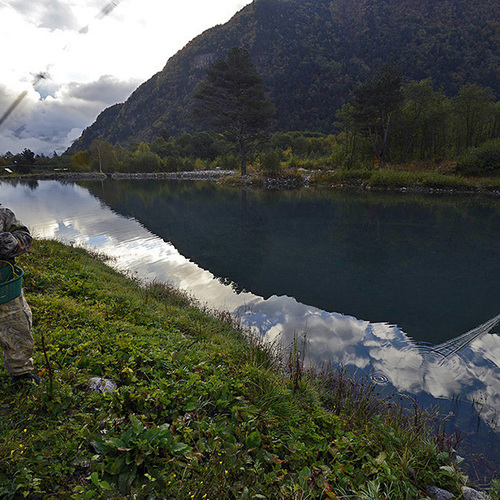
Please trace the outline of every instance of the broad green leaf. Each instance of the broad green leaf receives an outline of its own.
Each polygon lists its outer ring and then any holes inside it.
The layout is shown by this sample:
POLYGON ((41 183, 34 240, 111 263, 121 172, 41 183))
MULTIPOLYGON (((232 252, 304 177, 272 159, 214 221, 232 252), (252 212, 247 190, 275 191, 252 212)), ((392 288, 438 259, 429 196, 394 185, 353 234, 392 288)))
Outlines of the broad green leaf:
POLYGON ((99 481, 98 474, 97 472, 93 472, 90 477, 91 481, 94 486, 99 487, 99 481))
POLYGON ((260 446, 261 442, 261 436, 258 430, 255 430, 246 437, 245 444, 248 450, 260 446))
POLYGON ((107 443, 111 443, 117 448, 127 448, 127 447, 123 440, 119 438, 112 437, 107 440, 109 442, 107 443))
POLYGON ((179 453, 185 451, 189 448, 189 445, 179 442, 178 443, 174 443, 171 447, 171 451, 175 453, 179 453))
POLYGON ((125 465, 125 459, 122 457, 118 457, 120 458, 115 459, 113 463, 109 466, 108 472, 113 475, 119 474, 123 469, 125 465))
POLYGON ((299 478, 302 478, 306 480, 310 478, 311 474, 311 472, 310 468, 306 466, 301 470, 299 474, 299 478))
POLYGON ((112 489, 110 485, 107 481, 103 481, 99 483, 101 484, 100 485, 103 490, 108 490, 108 491, 112 489))

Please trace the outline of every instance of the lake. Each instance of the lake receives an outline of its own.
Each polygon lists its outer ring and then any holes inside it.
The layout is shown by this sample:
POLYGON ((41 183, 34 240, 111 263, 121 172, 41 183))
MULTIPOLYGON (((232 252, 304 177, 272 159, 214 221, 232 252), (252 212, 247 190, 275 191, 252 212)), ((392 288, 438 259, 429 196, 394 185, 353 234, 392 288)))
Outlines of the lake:
POLYGON ((500 463, 498 415, 500 410, 500 338, 495 332, 500 332, 500 200, 489 198, 304 189, 293 191, 262 191, 220 187, 208 181, 110 180, 73 183, 50 181, 0 183, 0 203, 13 209, 17 216, 38 235, 93 248, 114 257, 113 265, 142 279, 156 279, 172 283, 210 307, 228 310, 256 333, 285 347, 298 342, 309 364, 320 366, 324 364, 342 365, 358 376, 367 376, 386 391, 409 395, 428 408, 437 405, 448 415, 449 423, 467 433, 467 441, 459 449, 481 482, 499 474, 500 463))

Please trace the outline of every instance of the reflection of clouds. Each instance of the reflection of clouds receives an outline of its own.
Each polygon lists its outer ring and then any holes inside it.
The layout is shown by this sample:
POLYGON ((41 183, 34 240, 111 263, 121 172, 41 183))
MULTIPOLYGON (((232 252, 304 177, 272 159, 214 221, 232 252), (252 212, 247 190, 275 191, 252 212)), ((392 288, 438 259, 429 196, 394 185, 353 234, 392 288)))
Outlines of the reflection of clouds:
POLYGON ((60 240, 73 240, 78 239, 80 235, 80 231, 75 227, 71 221, 59 221, 57 229, 52 236, 60 240))
POLYGON ((466 394, 472 381, 470 376, 461 361, 456 358, 446 363, 441 363, 434 360, 427 366, 424 373, 425 385, 425 390, 430 394, 436 398, 449 398, 462 392, 466 394))
POLYGON ((384 323, 376 323, 372 325, 372 329, 373 333, 378 339, 393 342, 399 337, 399 329, 396 327, 391 327, 384 323))
POLYGON ((41 181, 35 191, 24 185, 0 184, 0 202, 13 209, 17 216, 39 236, 73 242, 99 251, 113 258, 112 264, 119 270, 130 271, 141 279, 166 281, 184 290, 209 307, 227 310, 240 317, 244 324, 259 332, 267 339, 288 346, 297 341, 300 349, 302 338, 306 337, 306 353, 309 362, 318 365, 331 363, 340 364, 366 374, 377 374, 378 379, 388 381, 395 390, 414 394, 425 393, 436 398, 450 398, 456 394, 468 400, 484 400, 488 408, 483 410, 481 415, 490 420, 500 409, 500 338, 493 334, 486 334, 464 348, 459 354, 445 359, 424 349, 418 349, 398 326, 381 323, 372 323, 334 312, 330 313, 298 302, 293 297, 273 296, 266 300, 250 293, 236 293, 232 286, 223 283, 208 271, 201 268, 181 255, 174 246, 153 234, 135 220, 119 216, 79 186, 49 181, 41 181))
POLYGON ((382 373, 386 376, 392 385, 400 391, 410 392, 414 394, 418 393, 423 390, 423 371, 422 373, 423 359, 419 352, 410 350, 403 351, 393 346, 387 346, 379 347, 374 346, 370 348, 370 357, 374 368, 377 372, 382 373), (385 369, 388 365, 392 368, 389 370, 385 369))
POLYGON ((480 356, 488 360, 492 363, 497 367, 500 368, 500 336, 497 334, 493 334, 489 335, 486 335, 479 339, 474 342, 470 347, 473 352, 478 356, 480 356))
POLYGON ((213 307, 222 307, 232 310, 241 304, 243 298, 251 302, 255 296, 246 293, 238 295, 228 286, 221 283, 208 271, 202 269, 181 255, 174 246, 153 234, 135 220, 120 216, 89 194, 87 190, 75 184, 64 184, 54 181, 39 181, 35 191, 21 184, 0 183, 0 191, 4 206, 10 207, 19 219, 30 228, 36 237, 51 238, 93 248, 114 258, 113 265, 120 270, 132 271, 140 278, 147 280, 156 279, 168 282, 182 289, 187 290, 201 301, 213 307))

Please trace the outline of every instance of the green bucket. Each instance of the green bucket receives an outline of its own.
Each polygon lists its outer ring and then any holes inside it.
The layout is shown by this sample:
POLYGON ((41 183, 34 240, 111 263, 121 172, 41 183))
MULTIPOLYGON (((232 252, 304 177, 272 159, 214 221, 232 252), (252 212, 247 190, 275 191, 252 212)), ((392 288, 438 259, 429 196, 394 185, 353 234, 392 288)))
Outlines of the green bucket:
POLYGON ((13 300, 21 295, 22 287, 22 277, 24 273, 22 269, 9 263, 9 265, 0 269, 0 305, 13 300))

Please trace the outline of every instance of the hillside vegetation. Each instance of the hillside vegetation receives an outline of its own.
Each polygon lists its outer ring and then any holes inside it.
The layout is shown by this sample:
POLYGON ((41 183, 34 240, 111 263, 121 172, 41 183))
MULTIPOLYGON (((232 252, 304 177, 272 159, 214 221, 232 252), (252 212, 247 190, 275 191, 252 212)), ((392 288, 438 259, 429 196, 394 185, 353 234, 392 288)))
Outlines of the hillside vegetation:
POLYGON ((448 96, 456 95, 463 86, 472 84, 491 89, 497 98, 500 94, 500 0, 477 0, 471 3, 464 0, 256 0, 236 14, 228 23, 208 30, 196 38, 169 60, 164 68, 136 90, 126 102, 107 109, 70 149, 71 153, 90 148, 91 142, 97 139, 125 145, 139 141, 151 142, 159 137, 197 131, 191 119, 194 91, 209 65, 236 46, 244 47, 249 51, 277 109, 276 129, 280 131, 301 130, 329 133, 334 131, 335 113, 348 101, 354 87, 363 82, 388 63, 394 63, 401 71, 406 82, 432 78, 435 88, 448 96))
POLYGON ((439 485, 458 494, 461 476, 453 462, 452 443, 439 432, 429 430, 429 418, 415 408, 408 413, 390 400, 380 400, 371 384, 357 385, 341 372, 313 375, 303 370, 297 345, 281 363, 274 350, 245 335, 226 314, 199 310, 190 300, 165 285, 154 283, 144 287, 114 271, 82 250, 49 241, 37 241, 31 254, 23 257, 25 291, 34 313, 37 349, 35 363, 45 380, 40 386, 32 384, 13 385, 3 369, 0 373, 0 497, 40 499, 69 498, 283 499, 288 498, 421 498, 426 485, 439 485), (117 384, 113 392, 92 392, 89 387, 91 377, 103 377, 117 384))

